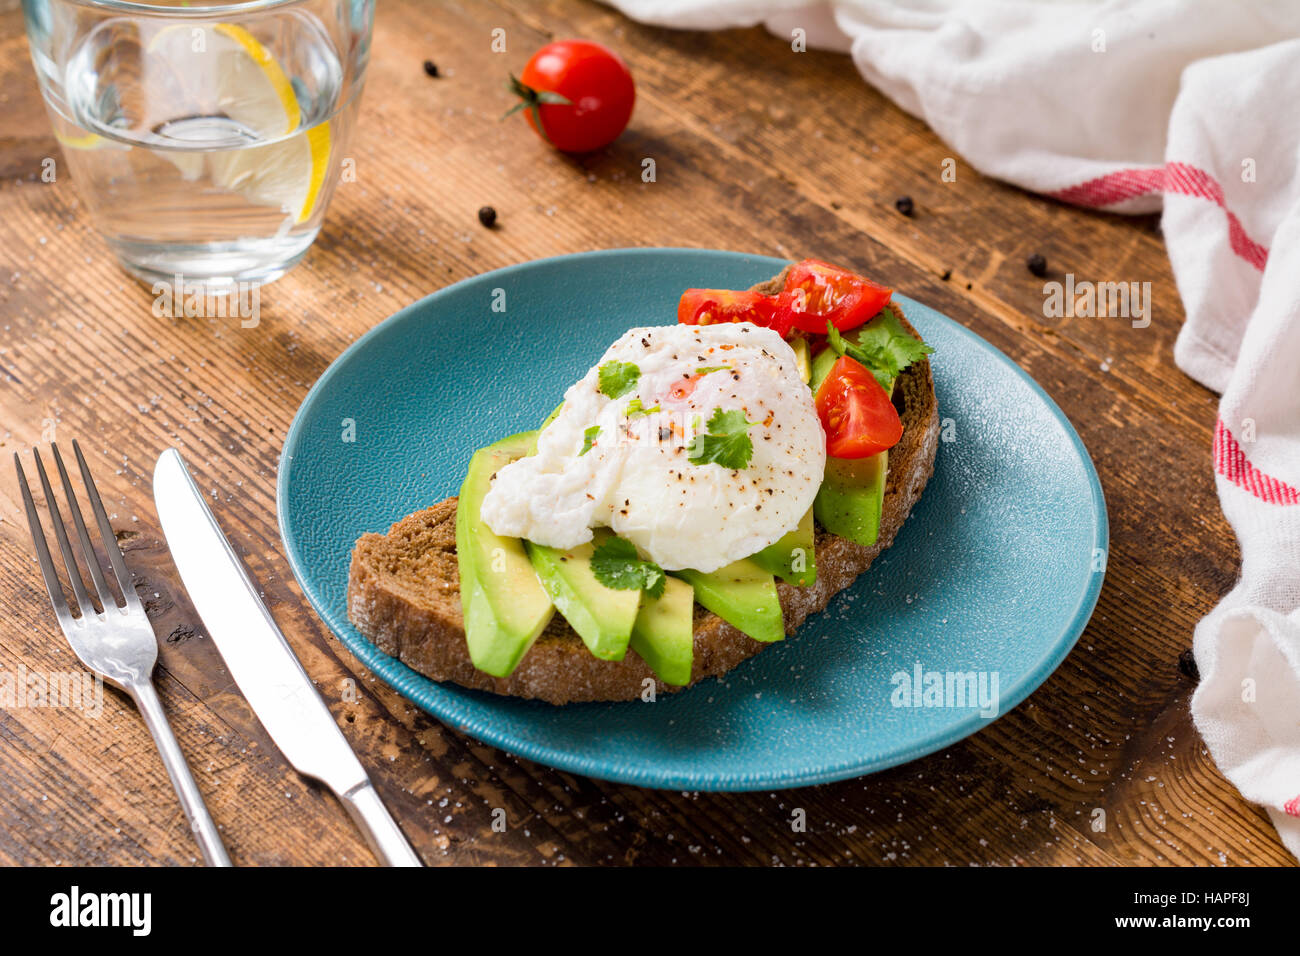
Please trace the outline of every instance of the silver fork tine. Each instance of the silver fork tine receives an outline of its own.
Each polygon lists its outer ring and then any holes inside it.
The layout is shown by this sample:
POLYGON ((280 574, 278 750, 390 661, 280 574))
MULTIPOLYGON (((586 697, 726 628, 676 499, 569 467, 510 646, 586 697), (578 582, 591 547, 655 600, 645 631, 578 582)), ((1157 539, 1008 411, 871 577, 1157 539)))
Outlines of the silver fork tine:
POLYGON ((33 449, 35 463, 51 518, 51 522, 65 565, 73 592, 79 604, 82 617, 89 617, 95 614, 93 603, 85 587, 68 539, 60 510, 55 498, 38 450, 33 449))
POLYGON ((45 534, 42 527, 19 456, 16 452, 14 460, 29 525, 45 585, 57 616, 61 624, 66 627, 73 622, 47 543, 45 534))
POLYGON ((89 571, 104 610, 117 606, 116 600, 108 586, 97 559, 84 522, 78 501, 57 445, 52 442, 51 447, 57 470, 60 476, 65 496, 89 571))
POLYGON ((101 499, 77 440, 72 442, 74 452, 88 497, 107 553, 121 591, 128 607, 141 605, 125 565, 123 556, 109 521, 101 499))

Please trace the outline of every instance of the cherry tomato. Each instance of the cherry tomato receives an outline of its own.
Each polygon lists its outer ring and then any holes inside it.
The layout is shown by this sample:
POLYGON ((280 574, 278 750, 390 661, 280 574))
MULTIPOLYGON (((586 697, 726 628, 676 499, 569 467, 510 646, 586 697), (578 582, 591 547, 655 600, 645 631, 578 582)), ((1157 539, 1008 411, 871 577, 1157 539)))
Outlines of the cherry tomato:
POLYGON ((865 458, 893 447, 902 438, 903 426, 889 396, 868 370, 854 359, 843 355, 836 362, 818 389, 815 398, 815 405, 827 437, 827 452, 831 457, 849 459, 865 458))
MULTIPOLYGON (((775 297, 748 291, 704 289, 688 289, 683 293, 678 306, 678 324, 703 325, 722 323, 748 322, 772 328, 777 304, 775 297)), ((783 336, 788 329, 778 329, 783 336)))
POLYGON ((806 259, 795 265, 788 274, 783 290, 779 297, 778 318, 790 327, 814 334, 824 334, 829 319, 839 331, 847 331, 863 324, 880 312, 892 297, 892 290, 848 271, 818 260, 806 259))
POLYGON ((520 97, 529 123, 536 132, 558 149, 565 152, 582 153, 598 149, 612 142, 625 128, 633 110, 635 90, 631 75, 623 61, 613 52, 600 44, 583 40, 567 40, 549 43, 538 50, 527 63, 519 80, 512 80, 512 88, 520 97))

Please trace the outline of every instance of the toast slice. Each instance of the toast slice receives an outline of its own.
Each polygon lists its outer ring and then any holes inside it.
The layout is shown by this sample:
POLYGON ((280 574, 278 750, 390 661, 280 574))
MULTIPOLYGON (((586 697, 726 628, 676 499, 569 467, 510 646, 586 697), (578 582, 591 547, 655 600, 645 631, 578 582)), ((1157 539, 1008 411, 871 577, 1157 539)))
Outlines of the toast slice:
MULTIPOLYGON (((498 679, 476 669, 470 660, 463 623, 455 538, 455 496, 400 520, 384 535, 369 532, 358 539, 352 555, 348 591, 348 616, 359 631, 383 651, 430 678, 510 696, 539 699, 556 705, 574 702, 637 700, 650 680, 660 694, 682 689, 662 683, 631 648, 621 662, 596 659, 560 614, 556 615, 510 676, 498 679)), ((865 547, 815 528, 816 577, 815 584, 803 588, 776 580, 786 634, 791 636, 811 613, 822 610, 836 594, 850 585, 894 539, 932 474, 940 428, 929 360, 925 358, 902 371, 893 396, 905 429, 900 443, 890 451, 881 524, 876 545, 865 547)), ((690 685, 725 673, 770 644, 759 643, 697 604, 694 619, 694 658, 690 685)), ((785 272, 753 288, 765 292, 781 289, 785 272)), ((906 329, 916 335, 897 304, 890 304, 906 329)))

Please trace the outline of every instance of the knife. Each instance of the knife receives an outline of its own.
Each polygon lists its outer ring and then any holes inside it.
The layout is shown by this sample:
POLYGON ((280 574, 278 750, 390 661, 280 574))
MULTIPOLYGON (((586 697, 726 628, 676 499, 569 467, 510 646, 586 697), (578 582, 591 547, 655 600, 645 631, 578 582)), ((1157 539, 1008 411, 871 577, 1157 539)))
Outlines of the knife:
POLYGON ((388 866, 423 866, 382 801, 310 679, 261 600, 257 588, 221 530, 176 448, 163 451, 154 470, 154 497, 163 533, 189 596, 236 683, 280 751, 299 772, 324 783, 339 797, 378 858, 388 866))

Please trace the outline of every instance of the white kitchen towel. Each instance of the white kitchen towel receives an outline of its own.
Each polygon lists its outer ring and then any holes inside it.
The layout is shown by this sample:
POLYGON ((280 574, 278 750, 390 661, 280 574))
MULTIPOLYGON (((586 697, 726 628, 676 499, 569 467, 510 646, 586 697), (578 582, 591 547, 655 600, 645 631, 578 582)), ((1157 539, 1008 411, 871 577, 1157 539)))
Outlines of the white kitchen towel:
MULTIPOLYGON (((762 25, 793 43, 848 52, 865 79, 928 125, 978 171, 1070 203, 1120 212, 1162 211, 1162 226, 1186 317, 1175 347, 1175 361, 1187 374, 1222 395, 1211 456, 1222 506, 1241 543, 1242 571, 1238 584, 1197 627, 1193 647, 1202 678, 1192 700, 1193 718, 1217 764, 1245 797, 1266 807, 1288 850, 1300 857, 1300 107, 1300 3, 1295 0, 1111 0, 1104 2, 1029 0, 607 0, 634 19, 675 27, 709 29, 762 25)), ((1101 276, 1102 281, 1131 281, 1135 276, 1101 276)))

